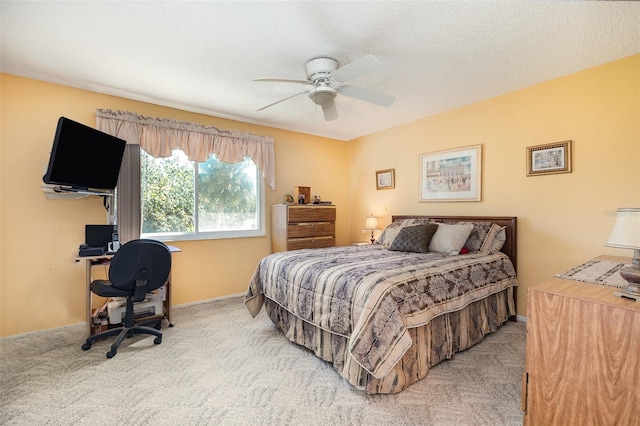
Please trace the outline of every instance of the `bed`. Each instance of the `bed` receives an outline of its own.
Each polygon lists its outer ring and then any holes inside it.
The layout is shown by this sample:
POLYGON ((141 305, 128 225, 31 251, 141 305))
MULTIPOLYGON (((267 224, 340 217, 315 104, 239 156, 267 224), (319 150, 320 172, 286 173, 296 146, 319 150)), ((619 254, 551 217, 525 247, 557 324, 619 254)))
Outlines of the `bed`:
POLYGON ((289 340, 307 348, 332 365, 338 373, 352 385, 370 394, 399 392, 426 376, 431 367, 478 343, 515 315, 515 300, 517 245, 516 218, 488 216, 396 216, 375 243, 370 245, 298 250, 275 253, 261 260, 251 280, 245 299, 245 306, 254 318, 263 307, 271 320, 289 340))

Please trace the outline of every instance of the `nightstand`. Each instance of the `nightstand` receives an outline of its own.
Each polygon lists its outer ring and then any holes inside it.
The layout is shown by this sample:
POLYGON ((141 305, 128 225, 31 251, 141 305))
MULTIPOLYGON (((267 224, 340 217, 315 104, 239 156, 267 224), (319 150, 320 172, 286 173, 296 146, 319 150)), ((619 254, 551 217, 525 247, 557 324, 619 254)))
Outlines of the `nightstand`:
MULTIPOLYGON (((586 283, 553 277, 528 289, 526 360, 526 370, 523 382, 524 425, 579 424, 637 424, 640 414, 638 387, 640 380, 640 304, 635 301, 614 296, 614 287, 586 283)), ((601 256, 596 259, 627 263, 631 259, 609 256, 601 256)))

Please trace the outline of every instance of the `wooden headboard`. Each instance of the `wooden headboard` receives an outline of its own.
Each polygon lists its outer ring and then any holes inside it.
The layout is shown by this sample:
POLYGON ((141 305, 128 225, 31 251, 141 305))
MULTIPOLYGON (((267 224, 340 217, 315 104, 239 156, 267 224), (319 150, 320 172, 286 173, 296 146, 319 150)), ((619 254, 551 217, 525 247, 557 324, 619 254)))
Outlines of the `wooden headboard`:
POLYGON ((517 271, 517 217, 495 216, 445 216, 423 215, 400 215, 392 217, 392 221, 396 221, 404 219, 428 219, 435 222, 448 223, 464 221, 465 222, 493 222, 500 226, 505 226, 506 237, 506 241, 500 252, 504 253, 510 258, 515 269, 517 271))

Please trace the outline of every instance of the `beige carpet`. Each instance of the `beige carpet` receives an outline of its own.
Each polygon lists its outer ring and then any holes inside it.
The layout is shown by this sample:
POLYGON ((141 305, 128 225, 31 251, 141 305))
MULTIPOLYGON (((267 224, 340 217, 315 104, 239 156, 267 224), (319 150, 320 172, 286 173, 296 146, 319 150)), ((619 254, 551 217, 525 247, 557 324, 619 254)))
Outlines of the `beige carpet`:
POLYGON ((125 340, 114 359, 105 358, 110 342, 98 342, 88 351, 81 350, 84 328, 79 326, 0 340, 0 425, 343 425, 521 425, 520 396, 526 333, 523 323, 509 323, 478 345, 433 368, 427 377, 399 394, 368 396, 350 386, 332 368, 305 349, 290 343, 274 327, 263 311, 257 318, 251 318, 239 297, 173 309, 175 328, 165 328, 162 345, 154 345, 152 337, 138 336, 125 340))

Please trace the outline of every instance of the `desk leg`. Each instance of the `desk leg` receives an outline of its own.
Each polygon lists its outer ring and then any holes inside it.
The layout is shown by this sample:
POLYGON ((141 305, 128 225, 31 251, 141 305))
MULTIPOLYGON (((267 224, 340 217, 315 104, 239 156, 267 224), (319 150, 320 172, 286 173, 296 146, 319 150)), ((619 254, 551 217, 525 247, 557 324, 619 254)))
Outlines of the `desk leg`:
POLYGON ((86 261, 86 280, 85 284, 86 298, 86 315, 85 319, 86 323, 86 331, 87 337, 91 337, 91 321, 92 309, 91 302, 92 298, 90 286, 91 282, 91 273, 92 261, 88 259, 86 261))
POLYGON ((166 296, 164 310, 165 308, 165 316, 168 322, 168 327, 173 327, 174 325, 172 321, 171 320, 171 308, 172 300, 171 302, 172 284, 172 280, 171 271, 167 283, 166 296))

